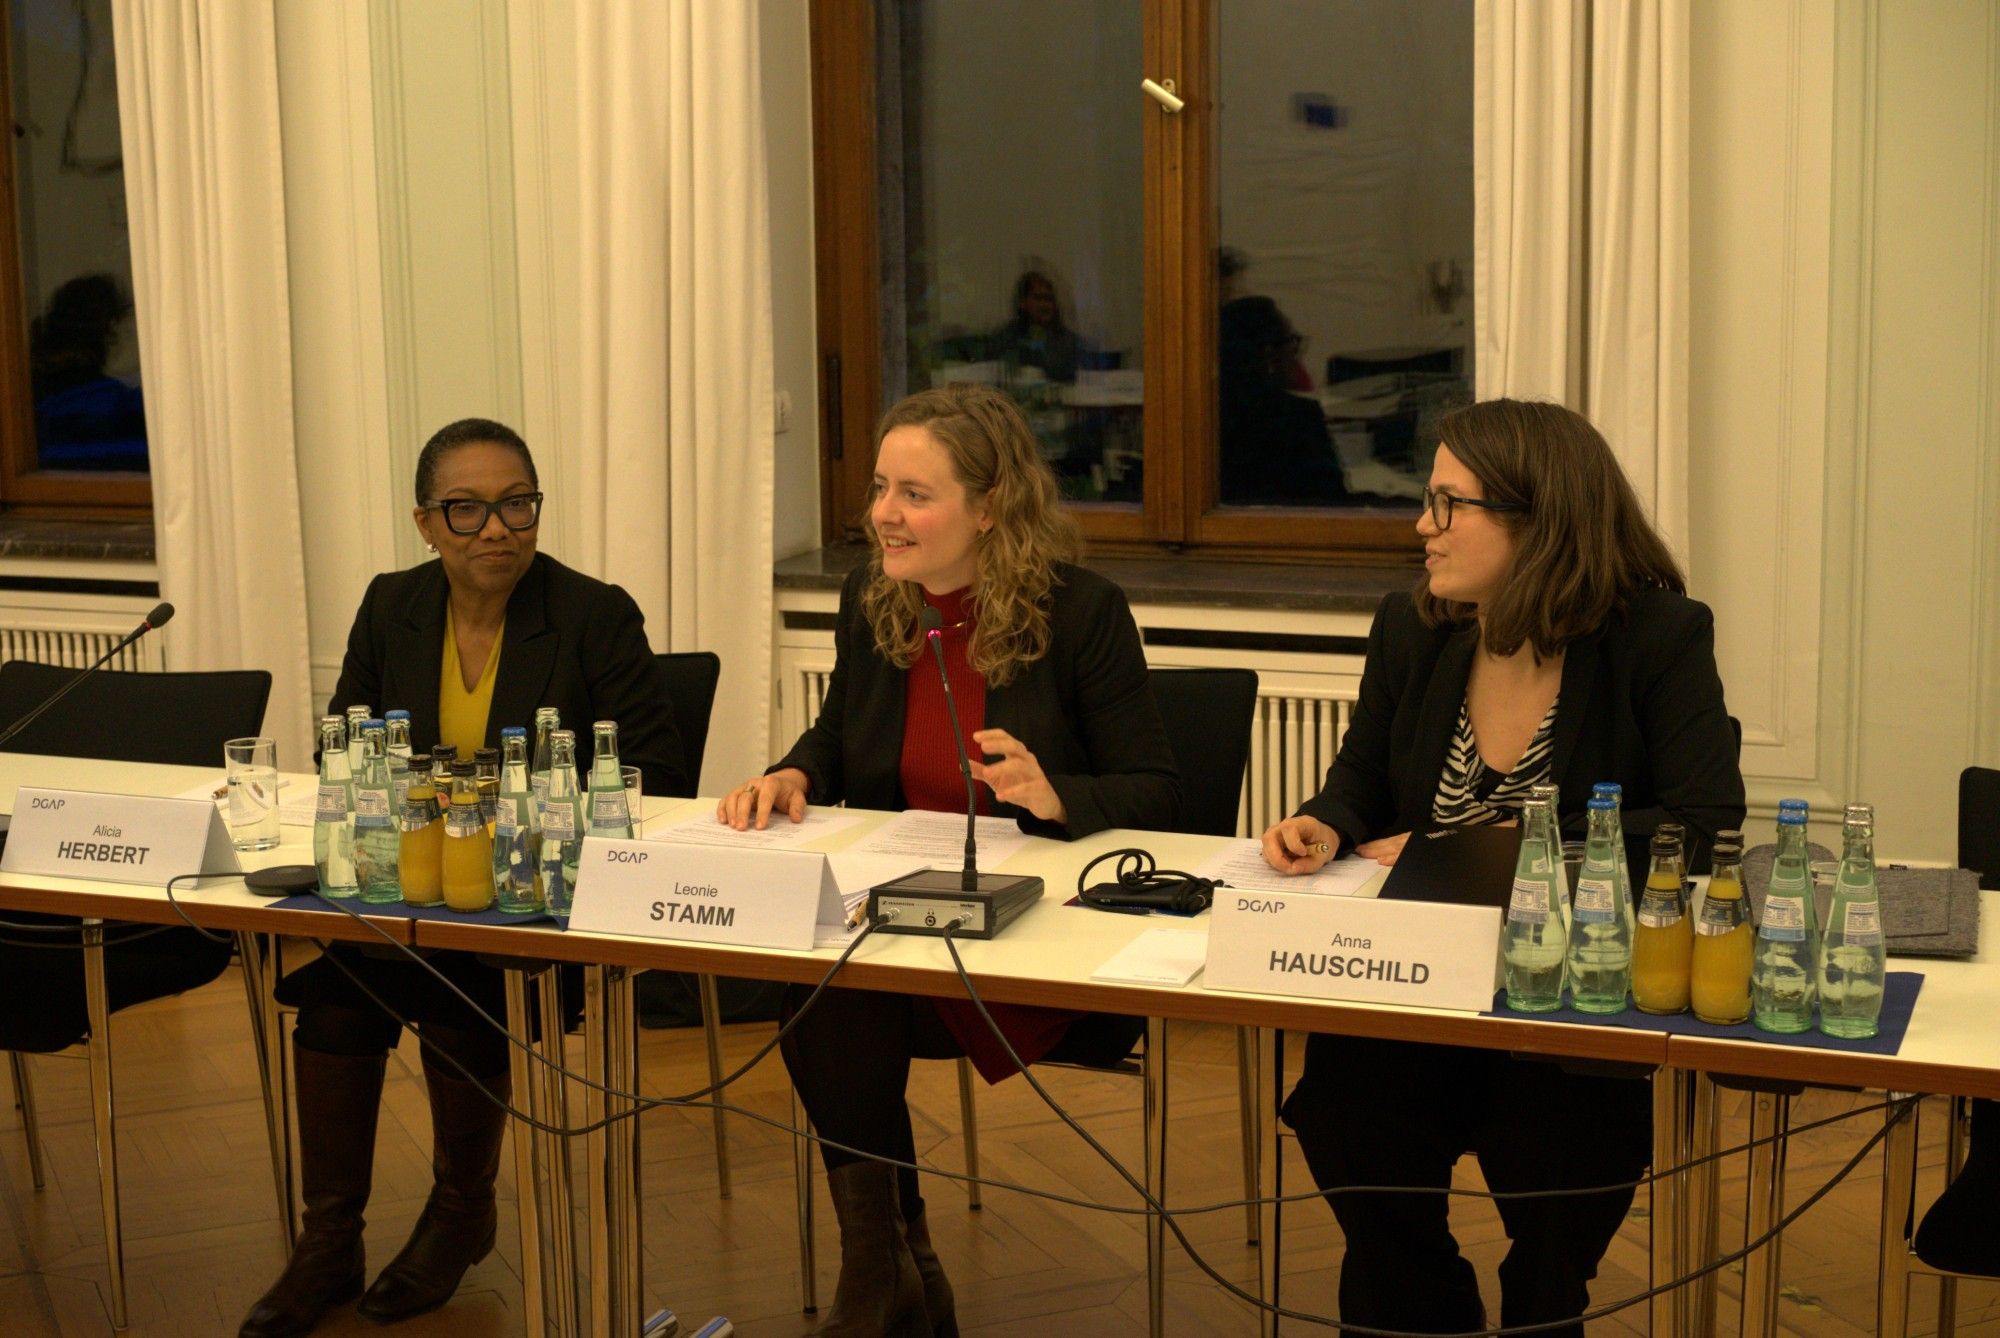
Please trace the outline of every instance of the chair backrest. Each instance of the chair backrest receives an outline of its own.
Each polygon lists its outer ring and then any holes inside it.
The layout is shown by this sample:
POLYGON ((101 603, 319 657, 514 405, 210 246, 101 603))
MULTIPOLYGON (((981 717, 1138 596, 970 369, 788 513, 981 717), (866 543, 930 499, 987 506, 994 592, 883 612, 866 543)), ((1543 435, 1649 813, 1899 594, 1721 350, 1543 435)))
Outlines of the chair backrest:
MULTIPOLYGON (((272 680, 268 670, 200 672, 143 672, 101 671, 89 677, 5 745, 9 752, 222 768, 224 742, 260 733, 272 680)), ((0 728, 21 717, 76 676, 75 669, 16 659, 0 664, 0 728)))
POLYGON ((1958 806, 1958 866, 1980 873, 1980 887, 1990 890, 2000 890, 2000 768, 1966 767, 1961 773, 1958 806))
POLYGON ((1243 782, 1246 771, 1259 676, 1252 670, 1214 668, 1154 669, 1149 672, 1150 683, 1182 781, 1182 812, 1176 829, 1185 833, 1231 837, 1237 835, 1243 782))
POLYGON ((682 746, 690 783, 699 794, 702 765, 720 671, 720 658, 710 650, 656 655, 667 679, 677 729, 682 746))

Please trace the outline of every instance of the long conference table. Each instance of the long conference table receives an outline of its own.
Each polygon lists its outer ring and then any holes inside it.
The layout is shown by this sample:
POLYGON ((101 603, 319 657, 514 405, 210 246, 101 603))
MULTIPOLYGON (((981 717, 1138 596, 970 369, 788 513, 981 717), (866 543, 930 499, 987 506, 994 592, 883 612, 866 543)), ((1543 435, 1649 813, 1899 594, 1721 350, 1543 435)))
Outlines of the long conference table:
MULTIPOLYGON (((1654 1166, 1680 1167, 1698 1146, 1692 1130, 1713 1107, 1715 1078, 2000 1099, 2000 1055, 1987 1020, 2000 993, 2000 958, 1988 948, 1971 960, 1910 962, 1925 978, 1901 1048, 1892 1056, 1671 1034, 1643 1026, 1587 1026, 1531 1018, 1210 990, 1199 975, 1185 987, 1098 982, 1091 973, 1150 927, 1206 934, 1205 921, 1113 915, 1066 905, 1088 860, 1127 845, 1149 849, 1163 867, 1196 868, 1224 843, 1213 837, 1112 830, 1073 843, 1034 839, 997 868, 1045 878, 1044 899, 993 940, 956 940, 963 962, 986 1002, 1046 1005, 1150 1017, 1152 1095, 1164 1100, 1166 1023, 1197 1020, 1257 1028, 1256 1069, 1245 1089, 1255 1104, 1261 1182, 1269 1192, 1278 1153, 1275 1095, 1283 1031, 1324 1032, 1469 1046, 1654 1071, 1654 1166)), ((840 949, 798 952, 559 930, 552 922, 503 925, 279 908, 232 876, 179 884, 172 900, 161 889, 88 880, 0 874, 0 909, 79 916, 92 923, 194 924, 240 936, 254 1041, 267 1088, 282 1090, 282 1046, 271 989, 277 936, 475 952, 507 968, 509 1029, 524 1038, 536 993, 547 1017, 556 1000, 552 963, 576 963, 585 970, 584 1078, 579 1085, 514 1047, 516 1106, 560 1128, 571 1128, 570 1100, 581 1087, 585 1233, 572 1241, 571 1137, 546 1131, 515 1138, 526 1314, 545 1314, 556 1331, 634 1335, 643 1323, 638 1217, 638 1125, 627 1097, 639 1084, 632 976, 648 968, 812 984, 827 974, 840 949)), ((18 785, 168 797, 219 779, 220 771, 0 753, 0 792, 10 813, 18 785)), ((953 997, 966 993, 941 939, 877 933, 859 945, 836 978, 847 987, 953 997)), ((1717 1178, 1712 1172, 1664 1178, 1653 1185, 1653 1282, 1680 1277, 1691 1260, 1710 1258, 1717 1178)), ((1915 1158, 1915 1119, 1890 1120, 1884 1151, 1877 1332, 1902 1333, 1907 1252, 1902 1230, 1915 1158)), ((1713 1327, 1713 1284, 1680 1286, 1648 1302, 1653 1333, 1698 1334, 1713 1327)), ((1745 1260, 1745 1331, 1771 1332, 1780 1237, 1745 1260)), ((311 862, 311 828, 286 826, 277 849, 241 856, 246 868, 311 862)), ((269 1107, 281 1216, 289 1235, 293 1216, 283 1101, 269 1107)), ((92 1044, 92 1091, 102 1148, 114 1104, 109 1046, 92 1044)), ((647 833, 713 807, 714 801, 647 798, 643 816, 647 833)), ((100 954, 86 951, 86 987, 94 1037, 108 1037, 100 954)), ((875 813, 805 849, 844 850, 893 815, 875 813)), ((119 1277, 114 1165, 105 1185, 108 1266, 119 1277)), ((544 1028, 533 1052, 557 1064, 565 1055, 557 1028, 544 1028)), ((1263 1249, 1263 1296, 1276 1295, 1277 1252, 1263 1249)), ((1163 1240, 1156 1220, 1148 1234, 1155 1286, 1163 1240)), ((1275 1204, 1264 1204, 1263 1242, 1273 1241, 1275 1204)), ((308 793, 316 778, 290 775, 291 795, 308 793)), ((2000 912, 2000 894, 1985 893, 1987 913, 2000 912)), ((1751 1235, 1770 1217, 1752 1210, 1751 1235)))

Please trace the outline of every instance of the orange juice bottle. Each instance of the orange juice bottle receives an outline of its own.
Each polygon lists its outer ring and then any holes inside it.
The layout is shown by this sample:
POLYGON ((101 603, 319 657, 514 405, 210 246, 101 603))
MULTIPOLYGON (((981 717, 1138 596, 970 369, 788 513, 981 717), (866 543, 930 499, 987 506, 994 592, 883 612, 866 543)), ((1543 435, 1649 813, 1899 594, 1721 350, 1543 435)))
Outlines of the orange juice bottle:
POLYGON ((1663 824, 1653 840, 1650 869, 1637 912, 1633 962, 1633 1000, 1641 1011, 1657 1014, 1679 1013, 1689 1006, 1693 927, 1684 898, 1683 853, 1679 828, 1663 824))
POLYGON ((454 762, 449 806, 444 823, 441 857, 442 892, 445 903, 451 910, 469 912, 485 910, 493 903, 492 840, 482 814, 473 761, 454 762))
POLYGON ((404 901, 408 904, 424 906, 437 904, 442 900, 441 859, 443 820, 432 772, 432 759, 427 755, 412 756, 401 811, 398 865, 404 901))
POLYGON ((1717 835, 1709 886, 1695 928, 1691 967, 1690 995, 1694 1014, 1705 1022, 1727 1024, 1745 1021, 1750 1012, 1750 979, 1756 939, 1742 880, 1741 832, 1722 832, 1717 835))

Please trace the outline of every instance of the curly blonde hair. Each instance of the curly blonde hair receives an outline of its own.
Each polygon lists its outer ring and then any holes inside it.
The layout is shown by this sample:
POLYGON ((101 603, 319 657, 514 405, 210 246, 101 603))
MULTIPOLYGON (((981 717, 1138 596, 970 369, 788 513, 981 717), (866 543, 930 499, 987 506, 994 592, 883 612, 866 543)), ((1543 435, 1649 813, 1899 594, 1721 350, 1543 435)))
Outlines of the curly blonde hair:
MULTIPOLYGON (((1082 544, 1074 520, 1061 509, 1056 479, 1038 451, 1036 439, 1013 401, 995 388, 972 384, 947 384, 908 396, 885 412, 876 434, 878 444, 894 428, 922 426, 945 451, 971 506, 983 505, 992 524, 975 542, 976 575, 968 600, 973 626, 968 659, 990 687, 1003 686, 1049 650, 1051 593, 1058 582, 1057 565, 1077 559, 1082 544)), ((881 541, 870 520, 866 527, 871 547, 869 572, 861 602, 879 651, 897 667, 907 669, 923 651, 921 586, 889 577, 883 569, 881 541)))

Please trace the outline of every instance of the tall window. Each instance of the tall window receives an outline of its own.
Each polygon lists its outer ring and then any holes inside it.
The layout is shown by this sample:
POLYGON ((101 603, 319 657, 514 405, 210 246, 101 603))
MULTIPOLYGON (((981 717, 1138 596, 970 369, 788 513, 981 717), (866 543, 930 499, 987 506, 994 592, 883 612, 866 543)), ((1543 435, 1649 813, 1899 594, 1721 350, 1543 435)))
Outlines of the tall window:
POLYGON ((1471 396, 1472 0, 1022 0, 881 0, 815 6, 815 110, 828 534, 852 532, 865 502, 875 416, 903 393, 946 381, 1001 385, 1021 405, 1085 530, 1099 545, 1274 553, 1399 554, 1415 546, 1410 524, 1436 446, 1435 419, 1471 396), (1172 92, 1160 99, 1140 91, 1142 78, 1172 92))
POLYGON ((0 503, 45 513, 142 512, 150 505, 147 444, 132 288, 110 0, 6 0, 4 65, 12 147, 0 168, 0 503))

